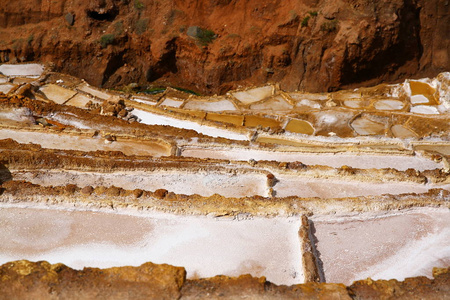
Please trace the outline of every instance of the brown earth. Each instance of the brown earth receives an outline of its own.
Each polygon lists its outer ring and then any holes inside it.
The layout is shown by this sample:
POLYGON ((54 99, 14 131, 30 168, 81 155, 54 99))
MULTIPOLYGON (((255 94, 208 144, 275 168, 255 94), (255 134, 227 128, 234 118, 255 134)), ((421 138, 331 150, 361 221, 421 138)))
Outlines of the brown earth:
POLYGON ((347 287, 343 284, 321 283, 311 283, 289 286, 278 286, 267 281, 264 277, 256 278, 246 274, 236 278, 221 276, 202 279, 186 280, 186 272, 184 268, 146 263, 138 267, 125 267, 104 269, 88 268, 81 270, 74 270, 62 264, 56 264, 52 265, 44 261, 34 263, 24 260, 6 263, 0 267, 0 299, 21 299, 25 298, 42 299, 181 299, 214 299, 218 298, 225 299, 346 299, 447 299, 450 291, 450 269, 433 269, 434 280, 423 277, 409 278, 402 282, 395 280, 382 280, 374 281, 370 279, 358 281, 347 287))
MULTIPOLYGON (((117 151, 93 151, 87 152, 72 150, 64 150, 46 149, 34 144, 20 144, 11 139, 0 140, 0 162, 8 164, 11 169, 22 170, 48 170, 57 169, 105 172, 133 170, 180 170, 184 169, 197 172, 202 170, 217 171, 224 170, 223 165, 230 165, 238 173, 252 172, 248 167, 249 162, 233 162, 216 159, 204 159, 172 156, 168 157, 127 156, 117 151)), ((290 163, 283 167, 279 163, 272 161, 259 161, 259 168, 270 169, 285 174, 307 175, 317 178, 346 178, 350 180, 358 180, 367 182, 384 180, 413 182, 417 183, 434 182, 447 183, 450 175, 441 169, 429 170, 421 172, 410 169, 403 172, 395 169, 359 169, 346 166, 336 169, 331 167, 316 165, 309 166, 290 163)), ((254 172, 268 172, 259 170, 254 172)))
POLYGON ((328 198, 325 207, 323 199, 317 198, 300 198, 296 196, 277 198, 271 198, 259 196, 243 197, 239 198, 225 197, 217 194, 207 197, 192 195, 176 194, 163 189, 152 191, 144 191, 139 189, 127 190, 113 186, 109 187, 102 186, 81 188, 73 184, 68 184, 64 186, 43 186, 24 181, 11 180, 11 174, 8 169, 3 166, 0 174, 3 182, 0 188, 0 203, 40 203, 54 205, 112 209, 149 210, 196 215, 212 215, 220 217, 229 217, 247 213, 257 216, 270 216, 292 214, 334 214, 337 210, 341 213, 349 213, 375 211, 389 211, 407 209, 418 207, 449 207, 450 192, 442 189, 431 189, 426 193, 418 194, 414 193, 395 195, 365 196, 346 198, 328 198))
POLYGON ((83 78, 94 85, 112 87, 137 82, 144 85, 150 83, 183 87, 204 93, 222 93, 232 88, 274 82, 280 83, 284 90, 329 91, 345 87, 371 85, 386 81, 397 81, 405 78, 431 76, 450 69, 449 47, 450 6, 446 0, 396 0, 392 1, 342 0, 318 0, 288 1, 248 0, 242 1, 220 0, 209 1, 147 0, 99 0, 91 1, 9 0, 0 6, 0 62, 19 62, 38 61, 49 63, 54 69, 83 78))

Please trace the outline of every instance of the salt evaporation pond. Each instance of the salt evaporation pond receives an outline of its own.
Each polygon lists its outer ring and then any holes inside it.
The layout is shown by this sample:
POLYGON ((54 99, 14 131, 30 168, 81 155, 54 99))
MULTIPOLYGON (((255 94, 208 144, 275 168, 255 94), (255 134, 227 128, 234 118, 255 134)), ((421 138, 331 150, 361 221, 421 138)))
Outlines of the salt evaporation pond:
POLYGON ((210 277, 218 275, 238 276, 242 274, 250 274, 254 276, 266 276, 268 280, 277 284, 291 285, 303 282, 299 233, 300 223, 299 218, 268 218, 238 219, 185 216, 147 212, 133 215, 95 211, 81 211, 59 210, 55 208, 3 207, 0 211, 0 265, 13 260, 27 259, 33 261, 45 260, 51 263, 63 263, 73 268, 93 267, 106 268, 116 266, 138 266, 145 262, 165 263, 186 268, 188 277, 210 277))
POLYGON ((380 279, 392 279, 403 280, 408 277, 425 276, 432 278, 432 267, 448 267, 450 263, 450 210, 446 208, 437 209, 429 208, 417 208, 409 211, 400 212, 388 212, 366 213, 355 216, 322 216, 312 217, 313 231, 316 241, 317 256, 323 269, 324 279, 328 282, 350 284, 354 281, 370 277, 375 280, 380 279))

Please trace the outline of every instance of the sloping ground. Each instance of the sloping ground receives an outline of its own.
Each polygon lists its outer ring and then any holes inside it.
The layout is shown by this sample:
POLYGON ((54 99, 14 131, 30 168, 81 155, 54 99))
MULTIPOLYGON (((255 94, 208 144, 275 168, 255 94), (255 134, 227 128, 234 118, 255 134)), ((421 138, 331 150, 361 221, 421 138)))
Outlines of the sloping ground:
MULTIPOLYGON (((0 86, 10 94, 0 94, 0 226, 6 229, 0 236, 0 262, 22 259, 62 262, 73 268, 139 265, 148 260, 182 266, 187 269, 175 269, 175 284, 167 287, 168 298, 217 296, 223 293, 231 298, 244 293, 250 297, 293 297, 320 293, 354 297, 358 292, 365 297, 389 293, 393 296, 410 297, 410 283, 431 297, 441 297, 434 288, 430 270, 434 267, 448 268, 450 253, 448 245, 450 176, 449 156, 449 73, 443 73, 433 79, 409 80, 399 84, 321 94, 287 92, 273 85, 232 91, 223 96, 201 97, 170 89, 156 95, 131 94, 95 88, 76 78, 46 70, 38 65, 7 65, 8 75, 0 86), (355 280, 367 277, 402 280, 411 275, 428 277, 400 283, 394 281, 373 283, 369 280, 347 288, 343 285, 297 284, 323 281, 350 284, 355 280), (264 276, 271 282, 246 276, 236 277, 246 273, 259 277, 264 276), (216 275, 236 276, 203 279, 216 275)), ((60 289, 56 285, 84 272, 40 263, 41 271, 52 270, 52 286, 63 296, 72 289, 72 284, 60 289)), ((114 277, 151 278, 141 272, 163 272, 158 266, 146 264, 136 268, 113 269, 114 277)), ((15 278, 20 296, 20 280, 32 280, 8 273, 6 279, 15 278)), ((119 288, 106 295, 119 298, 124 295, 119 288)), ((103 278, 93 285, 101 289, 103 278)), ((28 262, 16 263, 33 268, 28 262)))

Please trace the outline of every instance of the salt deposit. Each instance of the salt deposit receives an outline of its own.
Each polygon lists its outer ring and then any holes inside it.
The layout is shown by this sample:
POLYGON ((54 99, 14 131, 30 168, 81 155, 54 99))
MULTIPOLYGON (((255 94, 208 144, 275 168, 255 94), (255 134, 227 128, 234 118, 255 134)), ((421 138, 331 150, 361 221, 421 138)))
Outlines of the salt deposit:
POLYGON ((286 101, 282 96, 279 95, 261 103, 255 103, 250 106, 250 109, 258 111, 289 111, 294 107, 286 101))
POLYGON ((404 107, 404 103, 402 101, 394 100, 380 100, 376 102, 375 101, 374 107, 379 110, 399 110, 403 108, 404 107))
POLYGON ((412 104, 424 104, 429 103, 429 99, 427 98, 423 95, 413 95, 415 96, 411 96, 410 100, 412 104))
POLYGON ((18 109, 4 109, 0 111, 0 124, 5 124, 9 122, 10 121, 14 121, 26 124, 27 125, 34 125, 35 121, 33 117, 32 118, 32 113, 30 109, 26 108, 20 108, 18 109))
POLYGON ((355 119, 351 124, 352 128, 360 135, 380 135, 384 134, 385 126, 385 125, 368 119, 363 117, 362 117, 355 119))
POLYGON ((435 162, 428 158, 418 155, 413 156, 401 155, 391 156, 387 155, 342 153, 315 153, 293 152, 275 152, 256 149, 242 149, 238 148, 228 149, 198 148, 189 146, 182 150, 182 156, 190 157, 223 159, 247 161, 251 159, 258 160, 274 160, 290 162, 299 161, 307 165, 323 165, 337 168, 346 165, 351 167, 364 169, 367 168, 393 168, 403 171, 410 168, 416 169, 420 171, 431 169, 442 168, 442 164, 435 162))
POLYGON ((110 99, 111 95, 107 93, 100 90, 94 88, 86 84, 84 84, 80 86, 79 85, 78 90, 79 90, 104 100, 110 99))
POLYGON ((302 100, 296 103, 296 107, 306 106, 315 109, 320 109, 321 107, 320 103, 319 103, 316 101, 314 101, 306 99, 302 99, 302 100))
POLYGON ((442 188, 450 190, 450 184, 444 185, 426 185, 414 183, 400 182, 361 182, 342 179, 303 178, 299 176, 283 175, 274 174, 279 181, 274 187, 277 197, 284 197, 293 196, 304 197, 337 198, 388 194, 396 195, 406 193, 424 193, 433 188, 442 188))
POLYGON ((402 125, 395 125, 391 127, 391 130, 395 137, 402 138, 413 138, 417 137, 417 133, 416 135, 414 132, 407 128, 402 125))
POLYGON ((359 100, 347 100, 343 102, 346 107, 353 108, 362 108, 363 106, 363 101, 359 100))
POLYGON ((68 99, 72 98, 77 92, 72 90, 66 89, 57 85, 52 84, 48 84, 40 88, 40 91, 50 100, 51 100, 56 103, 61 104, 65 103, 68 99))
POLYGON ((199 124, 193 121, 181 120, 167 116, 152 113, 137 109, 133 109, 133 114, 139 118, 142 123, 150 125, 165 125, 179 128, 190 129, 194 130, 202 134, 214 137, 221 137, 234 140, 247 140, 249 139, 247 135, 239 133, 237 133, 227 130, 209 126, 199 124))
POLYGON ((157 101, 154 99, 148 97, 140 96, 134 96, 130 98, 132 99, 131 100, 136 102, 143 103, 148 105, 152 105, 152 106, 157 104, 157 101))
POLYGON ((438 209, 419 208, 401 213, 390 213, 364 214, 352 217, 326 216, 312 218, 314 226, 313 233, 315 237, 318 257, 323 267, 326 282, 342 282, 349 285, 355 280, 370 277, 374 279, 392 279, 403 280, 407 277, 420 276, 431 276, 431 267, 448 267, 450 260, 450 211, 446 208, 438 209))
POLYGON ((42 75, 42 74, 44 70, 44 66, 40 64, 4 64, 0 65, 0 73, 7 76, 14 77, 27 77, 36 78, 42 75))
POLYGON ((77 106, 75 107, 85 108, 87 103, 89 102, 96 103, 100 104, 101 102, 91 98, 82 94, 78 94, 65 103, 66 105, 77 106))
POLYGON ((424 114, 439 114, 439 112, 437 108, 432 106, 419 105, 417 106, 411 107, 410 111, 413 113, 424 114))
POLYGON ((74 211, 47 209, 3 207, 0 211, 0 225, 3 233, 0 237, 0 265, 12 260, 25 259, 34 261, 46 260, 52 263, 63 263, 73 268, 80 269, 87 266, 104 268, 116 266, 137 266, 148 261, 186 267, 188 278, 197 277, 211 277, 217 275, 237 276, 248 273, 258 277, 263 276, 277 284, 295 284, 304 282, 303 276, 298 232, 300 225, 299 218, 256 218, 240 220, 200 217, 191 217, 147 212, 135 216, 112 213, 89 211, 74 211))
POLYGON ((184 102, 184 101, 172 99, 173 98, 167 98, 163 100, 160 105, 163 106, 173 107, 177 108, 181 107, 181 106, 184 102))
POLYGON ((215 112, 232 111, 236 111, 236 107, 234 105, 230 100, 224 99, 223 100, 215 101, 209 101, 191 100, 187 102, 184 106, 184 109, 199 110, 215 112))
POLYGON ((14 87, 15 89, 15 85, 9 84, 0 84, 0 92, 7 93, 8 93, 13 90, 14 87))
POLYGON ((251 89, 245 91, 235 92, 231 94, 242 103, 246 105, 262 100, 271 96, 273 92, 273 87, 271 86, 266 86, 262 87, 251 89))
POLYGON ((82 187, 87 186, 115 186, 130 190, 139 189, 154 191, 158 189, 166 189, 170 192, 189 195, 197 194, 203 196, 210 196, 216 193, 228 197, 239 197, 259 195, 262 196, 267 196, 266 182, 266 176, 263 174, 252 173, 244 174, 236 174, 224 172, 210 171, 164 171, 159 169, 154 171, 142 171, 116 172, 112 171, 107 173, 93 172, 85 172, 62 170, 55 171, 49 170, 38 174, 21 170, 13 171, 13 175, 16 180, 25 180, 45 186, 63 186, 70 182, 82 187))
POLYGON ((104 150, 107 151, 120 151, 128 155, 148 155, 163 156, 170 155, 170 149, 168 146, 149 141, 137 141, 121 140, 120 138, 115 142, 109 144, 105 144, 104 139, 84 136, 79 136, 61 135, 56 133, 33 131, 18 131, 7 129, 2 129, 0 132, 0 139, 5 139, 10 138, 20 143, 33 143, 41 145, 43 148, 58 149, 90 151, 104 150))

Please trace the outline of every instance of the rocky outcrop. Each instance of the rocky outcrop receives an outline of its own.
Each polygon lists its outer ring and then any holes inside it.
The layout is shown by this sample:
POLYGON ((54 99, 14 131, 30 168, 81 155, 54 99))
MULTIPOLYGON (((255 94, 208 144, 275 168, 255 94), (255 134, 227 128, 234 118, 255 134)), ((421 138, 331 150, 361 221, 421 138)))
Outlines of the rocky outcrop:
POLYGON ((138 267, 125 267, 104 269, 86 268, 80 271, 72 269, 62 264, 50 264, 44 261, 34 263, 25 260, 7 263, 0 267, 0 281, 1 299, 23 299, 27 298, 40 299, 127 299, 135 298, 158 299, 176 299, 180 297, 180 290, 185 281, 186 273, 184 268, 165 265, 157 265, 150 263, 146 263, 138 267))
POLYGON ((110 87, 137 82, 144 85, 149 83, 178 86, 206 93, 222 93, 237 86, 277 82, 286 90, 327 91, 358 85, 369 85, 412 77, 435 75, 450 68, 448 31, 450 22, 449 5, 445 1, 405 0, 367 2, 363 0, 253 1, 206 1, 200 0, 180 1, 166 0, 157 2, 145 0, 125 0, 79 1, 20 0, 6 2, 0 9, 0 61, 39 61, 52 63, 54 69, 84 78, 92 84, 110 87))
POLYGON ((434 268, 433 271, 434 280, 431 280, 425 277, 407 278, 403 282, 399 282, 396 280, 379 280, 375 281, 368 279, 354 282, 348 289, 353 299, 448 299, 450 291, 450 277, 449 268, 445 269, 434 268))
POLYGON ((217 299, 234 299, 243 297, 250 299, 378 299, 447 299, 450 291, 450 269, 435 269, 433 273, 435 278, 431 279, 423 277, 409 278, 402 282, 395 280, 382 280, 374 281, 370 279, 359 281, 348 287, 342 284, 324 283, 311 283, 289 286, 278 286, 267 281, 264 277, 256 278, 246 274, 236 278, 224 276, 218 276, 211 278, 186 280, 186 272, 184 268, 146 263, 138 267, 121 267, 105 269, 87 268, 80 270, 74 270, 62 264, 50 264, 44 261, 34 262, 24 260, 6 263, 0 267, 0 299, 95 299, 217 299))

